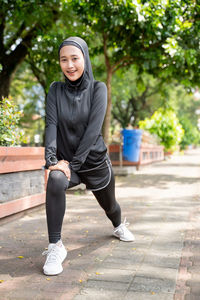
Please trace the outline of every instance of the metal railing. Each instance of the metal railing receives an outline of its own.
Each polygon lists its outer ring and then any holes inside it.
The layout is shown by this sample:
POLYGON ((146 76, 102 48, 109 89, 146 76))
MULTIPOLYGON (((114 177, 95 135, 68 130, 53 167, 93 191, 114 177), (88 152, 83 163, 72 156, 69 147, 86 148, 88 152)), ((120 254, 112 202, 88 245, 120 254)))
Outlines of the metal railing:
POLYGON ((117 144, 113 144, 109 145, 109 153, 111 161, 114 167, 115 166, 136 166, 138 170, 140 165, 144 165, 164 160, 164 147, 160 145, 157 145, 142 143, 140 148, 139 159, 137 162, 133 162, 129 161, 123 159, 122 146, 123 145, 117 144))

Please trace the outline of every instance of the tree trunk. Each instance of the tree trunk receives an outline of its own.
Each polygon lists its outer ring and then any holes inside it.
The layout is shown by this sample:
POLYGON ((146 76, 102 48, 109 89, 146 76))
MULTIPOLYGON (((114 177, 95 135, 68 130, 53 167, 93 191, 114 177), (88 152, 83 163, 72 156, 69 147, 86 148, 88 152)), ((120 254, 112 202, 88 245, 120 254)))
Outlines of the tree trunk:
POLYGON ((11 74, 7 73, 9 72, 4 72, 2 71, 1 75, 0 73, 0 103, 3 97, 8 97, 9 93, 10 86, 11 80, 11 74))
POLYGON ((104 56, 107 72, 107 77, 106 81, 107 87, 107 109, 104 121, 103 128, 103 134, 106 145, 108 145, 109 141, 109 132, 111 120, 111 110, 112 106, 111 95, 111 87, 112 73, 112 68, 111 66, 107 48, 107 37, 106 33, 103 33, 103 40, 104 52, 104 56))
POLYGON ((126 63, 127 57, 127 56, 122 57, 119 61, 112 65, 111 64, 110 58, 108 52, 107 46, 107 42, 108 38, 106 33, 104 32, 102 38, 103 36, 103 44, 104 52, 104 56, 107 72, 107 78, 106 82, 107 86, 107 108, 106 115, 104 120, 103 131, 104 140, 107 145, 108 145, 109 141, 109 132, 111 121, 111 111, 112 107, 111 90, 111 84, 112 76, 123 64, 127 66, 127 61, 126 63))
POLYGON ((111 92, 111 87, 112 71, 108 69, 107 72, 107 78, 106 82, 107 86, 107 108, 106 115, 104 120, 103 131, 104 140, 107 145, 108 145, 109 141, 109 132, 111 120, 111 111, 112 107, 111 92))

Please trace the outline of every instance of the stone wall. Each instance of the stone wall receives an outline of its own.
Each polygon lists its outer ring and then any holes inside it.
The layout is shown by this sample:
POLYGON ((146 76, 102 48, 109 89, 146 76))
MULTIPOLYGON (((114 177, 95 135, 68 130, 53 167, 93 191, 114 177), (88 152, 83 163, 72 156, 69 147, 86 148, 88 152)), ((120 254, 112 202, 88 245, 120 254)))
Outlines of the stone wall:
POLYGON ((33 170, 31 171, 25 171, 13 173, 0 174, 0 203, 2 203, 13 200, 25 197, 31 195, 43 193, 45 189, 45 181, 44 170, 33 170))

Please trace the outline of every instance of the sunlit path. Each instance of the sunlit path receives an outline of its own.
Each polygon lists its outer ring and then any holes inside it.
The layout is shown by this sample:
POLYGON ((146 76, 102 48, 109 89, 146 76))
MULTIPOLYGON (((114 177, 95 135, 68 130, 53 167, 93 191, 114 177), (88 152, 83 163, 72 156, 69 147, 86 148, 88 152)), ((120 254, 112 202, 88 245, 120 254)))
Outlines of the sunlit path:
MULTIPOLYGON (((42 274, 43 258, 41 254, 46 244, 47 237, 45 215, 44 208, 34 212, 28 212, 24 217, 2 225, 0 231, 0 254, 1 258, 0 269, 0 288, 1 300, 18 299, 22 300, 31 299, 69 299, 82 300, 105 299, 146 300, 150 299, 163 300, 172 300, 176 291, 176 299, 184 299, 184 294, 194 291, 198 292, 189 280, 189 271, 194 273, 194 269, 189 269, 189 263, 195 262, 197 251, 190 251, 187 264, 183 264, 189 243, 197 245, 199 228, 200 203, 199 199, 200 191, 200 150, 192 150, 184 155, 175 156, 169 160, 143 168, 134 175, 117 178, 116 189, 117 197, 122 207, 123 215, 130 224, 130 228, 134 233, 137 240, 133 243, 123 243, 112 237, 112 227, 91 193, 67 194, 67 209, 63 229, 63 240, 68 249, 68 257, 64 264, 64 272, 59 276, 47 278, 42 274), (186 273, 183 277, 183 267, 186 273)), ((198 269, 195 267, 194 279, 196 286, 200 286, 198 269)))

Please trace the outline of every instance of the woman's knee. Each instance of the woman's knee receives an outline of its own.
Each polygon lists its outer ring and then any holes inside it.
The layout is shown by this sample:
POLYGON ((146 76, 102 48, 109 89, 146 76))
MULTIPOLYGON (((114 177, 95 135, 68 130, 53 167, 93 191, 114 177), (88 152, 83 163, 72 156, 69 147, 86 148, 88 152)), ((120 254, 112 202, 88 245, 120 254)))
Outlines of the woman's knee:
POLYGON ((50 189, 55 191, 56 192, 66 190, 68 186, 69 182, 66 176, 62 171, 56 170, 52 170, 49 175, 47 188, 51 188, 50 189))

